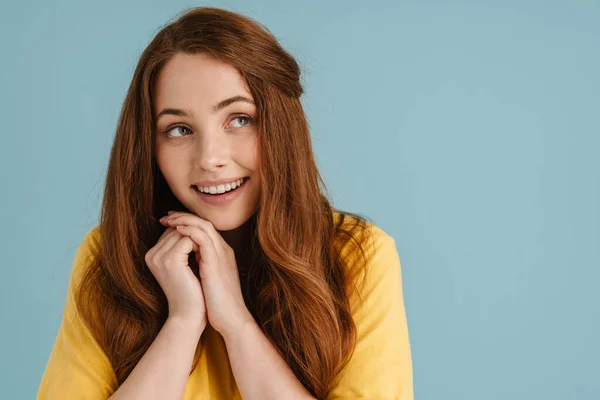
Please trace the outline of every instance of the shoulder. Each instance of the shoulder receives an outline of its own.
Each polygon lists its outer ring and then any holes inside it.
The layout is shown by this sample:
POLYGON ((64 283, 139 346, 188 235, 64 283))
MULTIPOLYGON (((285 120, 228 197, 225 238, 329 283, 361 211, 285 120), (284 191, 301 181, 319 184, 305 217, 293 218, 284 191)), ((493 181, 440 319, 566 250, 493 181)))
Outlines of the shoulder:
POLYGON ((84 235, 78 246, 72 267, 72 274, 71 281, 81 281, 82 276, 86 269, 99 255, 101 248, 100 224, 89 229, 84 235))
POLYGON ((368 217, 363 217, 365 221, 363 223, 353 214, 349 213, 345 214, 337 211, 333 213, 334 222, 336 225, 342 220, 343 220, 340 226, 344 229, 348 229, 358 225, 360 228, 356 232, 357 239, 362 240, 377 239, 383 236, 391 236, 385 231, 377 225, 368 217))
POLYGON ((78 246, 77 253, 84 253, 87 255, 97 255, 100 250, 100 244, 101 236, 100 225, 96 225, 86 231, 79 241, 78 246))
MULTIPOLYGON (((348 281, 350 312, 356 327, 356 342, 348 363, 332 383, 332 389, 327 399, 356 398, 385 399, 413 399, 412 366, 409 337, 404 305, 400 261, 394 239, 385 231, 370 221, 351 236, 363 247, 364 254, 356 249, 358 245, 351 241, 343 245, 345 267, 350 271, 348 281)), ((357 223, 350 218, 347 225, 352 226, 357 223)))
MULTIPOLYGON (((378 296, 386 293, 383 289, 387 283, 397 283, 401 280, 400 261, 394 238, 383 229, 371 221, 362 222, 351 216, 346 215, 337 235, 339 256, 348 279, 348 288, 352 302, 364 302, 364 296, 378 296)), ((334 219, 337 224, 342 216, 338 213, 334 213, 334 219)))
POLYGON ((334 225, 339 226, 336 232, 336 240, 342 259, 348 262, 356 261, 362 254, 364 262, 372 259, 384 248, 395 247, 395 239, 383 229, 367 218, 364 221, 352 215, 344 215, 338 212, 334 212, 334 225))

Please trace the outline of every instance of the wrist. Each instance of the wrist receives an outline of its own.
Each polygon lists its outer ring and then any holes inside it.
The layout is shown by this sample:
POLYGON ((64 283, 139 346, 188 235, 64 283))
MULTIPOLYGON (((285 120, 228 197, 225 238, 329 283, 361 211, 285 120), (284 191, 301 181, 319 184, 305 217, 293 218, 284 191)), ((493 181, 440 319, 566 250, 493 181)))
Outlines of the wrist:
POLYGON ((239 337, 243 337, 247 336, 247 331, 254 329, 260 329, 258 325, 250 313, 248 313, 245 317, 240 319, 238 323, 220 333, 225 341, 229 341, 234 340, 239 337))
POLYGON ((206 327, 206 322, 198 319, 184 316, 173 315, 169 315, 166 322, 171 324, 176 325, 181 327, 187 331, 195 332, 200 336, 206 327))

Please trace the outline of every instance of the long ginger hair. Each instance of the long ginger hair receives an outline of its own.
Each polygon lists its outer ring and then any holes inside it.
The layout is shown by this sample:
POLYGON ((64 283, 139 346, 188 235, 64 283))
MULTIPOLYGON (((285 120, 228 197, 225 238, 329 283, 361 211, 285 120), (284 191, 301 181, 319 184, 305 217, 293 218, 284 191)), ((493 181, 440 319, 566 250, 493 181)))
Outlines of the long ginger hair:
POLYGON ((300 100, 303 91, 298 63, 281 46, 269 30, 261 24, 245 16, 221 8, 191 8, 161 29, 141 55, 121 110, 109 161, 100 219, 100 253, 87 269, 77 289, 76 299, 78 312, 111 361, 119 385, 123 383, 157 336, 168 315, 168 300, 145 263, 145 254, 156 242, 165 229, 157 220, 171 210, 188 211, 172 193, 158 167, 154 156, 155 121, 152 109, 152 89, 154 80, 163 65, 177 52, 193 53, 206 52, 236 67, 248 84, 256 104, 260 156, 261 198, 259 208, 250 219, 252 235, 250 268, 241 277, 244 300, 258 324, 304 386, 317 398, 326 398, 332 382, 348 361, 356 343, 356 327, 352 319, 349 295, 356 286, 350 275, 349 257, 342 257, 340 250, 348 244, 358 254, 353 265, 364 265, 365 253, 356 234, 370 222, 366 217, 334 208, 329 200, 328 191, 320 175, 313 155, 308 124, 300 100))

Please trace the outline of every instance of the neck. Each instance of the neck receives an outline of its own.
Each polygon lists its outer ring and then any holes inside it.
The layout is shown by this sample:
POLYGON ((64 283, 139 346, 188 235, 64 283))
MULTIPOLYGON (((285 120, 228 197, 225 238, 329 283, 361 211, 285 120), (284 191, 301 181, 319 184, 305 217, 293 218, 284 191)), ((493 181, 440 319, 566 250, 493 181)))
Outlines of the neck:
POLYGON ((243 225, 235 229, 226 231, 218 231, 227 243, 233 249, 236 254, 245 252, 249 244, 249 234, 248 223, 244 223, 243 225))
POLYGON ((247 257, 251 255, 249 253, 250 247, 251 229, 253 229, 252 218, 251 216, 248 221, 247 221, 239 227, 228 231, 218 231, 227 243, 234 251, 239 268, 243 268, 247 261, 247 257))

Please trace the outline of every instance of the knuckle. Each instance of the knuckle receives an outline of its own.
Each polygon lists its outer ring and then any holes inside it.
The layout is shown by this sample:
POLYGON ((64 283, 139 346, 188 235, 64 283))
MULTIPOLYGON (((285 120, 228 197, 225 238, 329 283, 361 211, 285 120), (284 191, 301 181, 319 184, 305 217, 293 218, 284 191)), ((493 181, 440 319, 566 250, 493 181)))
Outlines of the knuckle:
POLYGON ((150 264, 152 260, 154 252, 151 250, 145 254, 145 255, 144 259, 147 264, 150 264))
POLYGON ((165 267, 170 267, 174 265, 175 263, 175 261, 173 257, 169 255, 170 256, 166 256, 163 260, 163 262, 162 262, 165 267))

